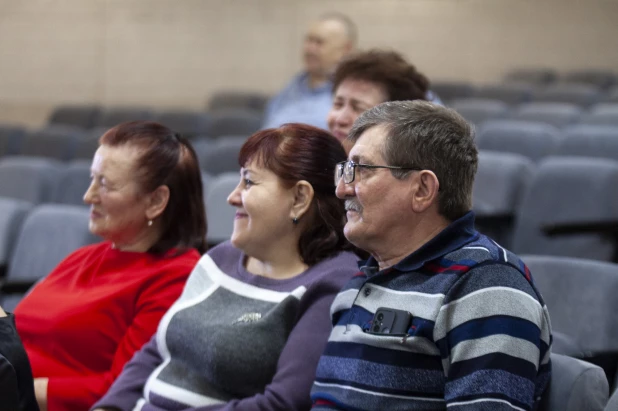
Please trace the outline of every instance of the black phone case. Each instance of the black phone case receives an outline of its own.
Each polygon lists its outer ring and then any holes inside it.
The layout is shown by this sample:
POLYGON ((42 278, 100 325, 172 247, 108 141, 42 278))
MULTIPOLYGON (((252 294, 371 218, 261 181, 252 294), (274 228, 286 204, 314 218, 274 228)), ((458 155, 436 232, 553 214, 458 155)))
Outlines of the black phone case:
POLYGON ((370 334, 383 335, 407 335, 412 319, 412 315, 408 312, 400 310, 385 308, 378 308, 375 312, 369 332, 370 334))

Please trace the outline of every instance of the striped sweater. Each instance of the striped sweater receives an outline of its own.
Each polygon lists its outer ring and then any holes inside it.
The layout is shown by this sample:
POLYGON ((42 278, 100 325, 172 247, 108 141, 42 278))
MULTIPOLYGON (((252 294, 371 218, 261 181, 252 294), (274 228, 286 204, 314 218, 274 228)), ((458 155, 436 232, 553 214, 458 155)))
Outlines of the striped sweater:
POLYGON ((442 410, 457 411, 480 410, 535 410, 549 380, 551 371, 550 354, 552 341, 549 316, 541 295, 535 287, 529 271, 519 258, 474 229, 474 215, 470 212, 452 224, 418 250, 394 266, 380 272, 375 260, 371 258, 362 266, 360 271, 339 293, 330 309, 333 327, 327 346, 320 360, 312 392, 313 410, 442 410), (369 334, 374 314, 381 307, 406 311, 413 315, 405 336, 369 334))

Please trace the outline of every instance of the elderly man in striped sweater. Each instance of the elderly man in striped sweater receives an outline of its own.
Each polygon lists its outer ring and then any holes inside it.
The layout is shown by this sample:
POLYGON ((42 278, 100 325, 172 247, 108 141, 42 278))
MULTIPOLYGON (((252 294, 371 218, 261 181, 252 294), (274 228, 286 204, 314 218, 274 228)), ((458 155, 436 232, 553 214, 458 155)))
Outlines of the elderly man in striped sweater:
POLYGON ((345 199, 348 221, 344 231, 349 241, 372 254, 369 260, 360 264, 360 272, 340 291, 331 308, 333 330, 319 363, 312 391, 313 410, 442 410, 457 411, 480 410, 535 410, 550 378, 551 327, 547 309, 528 269, 518 257, 475 230, 471 202, 472 189, 477 165, 477 152, 471 127, 454 111, 422 101, 382 103, 361 115, 348 136, 353 145, 347 162, 339 164, 336 171, 338 197, 345 199))

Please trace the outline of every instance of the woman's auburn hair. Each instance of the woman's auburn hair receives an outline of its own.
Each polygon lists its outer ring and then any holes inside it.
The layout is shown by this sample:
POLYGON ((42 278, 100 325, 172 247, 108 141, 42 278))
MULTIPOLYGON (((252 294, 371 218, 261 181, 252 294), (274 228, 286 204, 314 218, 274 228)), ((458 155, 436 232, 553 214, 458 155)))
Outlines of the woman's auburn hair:
POLYGON ((175 248, 180 253, 195 247, 202 255, 207 249, 206 235, 207 229, 201 173, 196 153, 188 140, 161 124, 149 121, 135 121, 122 123, 110 129, 101 136, 99 144, 114 147, 129 146, 136 147, 140 153, 136 166, 138 183, 143 193, 148 193, 163 185, 169 187, 170 195, 167 206, 160 217, 162 229, 160 239, 147 251, 160 256, 175 248))
POLYGON ((335 194, 334 173, 336 164, 346 160, 346 154, 340 142, 327 131, 306 124, 289 123, 277 128, 266 129, 253 134, 242 147, 239 156, 239 165, 243 167, 252 162, 271 171, 279 177, 284 184, 291 186, 302 179, 313 186, 314 196, 309 212, 301 218, 310 220, 303 223, 304 231, 299 238, 298 249, 304 264, 313 265, 342 251, 353 249, 342 232, 346 220, 343 200, 338 199, 335 194))

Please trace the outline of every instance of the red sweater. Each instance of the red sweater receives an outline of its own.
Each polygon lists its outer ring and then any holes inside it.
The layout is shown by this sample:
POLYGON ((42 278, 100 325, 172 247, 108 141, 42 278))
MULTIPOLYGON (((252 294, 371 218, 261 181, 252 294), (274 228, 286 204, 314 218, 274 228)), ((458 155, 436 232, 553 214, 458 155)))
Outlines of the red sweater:
POLYGON ((199 252, 192 250, 176 257, 156 257, 146 253, 124 252, 110 248, 112 243, 104 242, 82 248, 71 254, 28 294, 15 310, 16 325, 30 359, 34 377, 48 377, 48 411, 72 411, 87 410, 106 392, 125 364, 155 332, 160 319, 180 294, 187 278, 199 259, 199 252))

